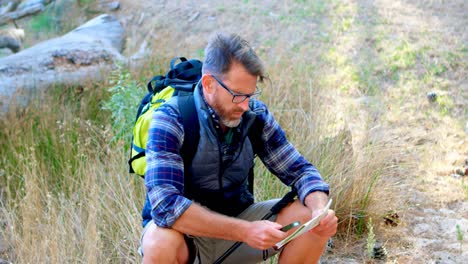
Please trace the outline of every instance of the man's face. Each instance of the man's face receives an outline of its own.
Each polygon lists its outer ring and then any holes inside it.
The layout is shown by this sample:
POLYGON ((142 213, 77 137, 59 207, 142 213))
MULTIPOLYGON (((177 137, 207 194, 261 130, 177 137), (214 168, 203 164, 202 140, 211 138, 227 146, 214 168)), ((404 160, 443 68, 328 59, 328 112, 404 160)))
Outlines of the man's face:
POLYGON ((214 76, 208 76, 212 79, 210 83, 212 86, 212 95, 207 97, 208 102, 220 117, 222 124, 228 127, 235 127, 239 125, 241 121, 243 113, 249 110, 249 97, 242 102, 237 103, 233 102, 233 95, 228 90, 235 94, 243 94, 250 95, 256 92, 257 77, 250 74, 247 71, 240 63, 234 63, 228 73, 222 77, 220 76, 212 77, 214 76), (220 81, 219 83, 216 79, 220 81))

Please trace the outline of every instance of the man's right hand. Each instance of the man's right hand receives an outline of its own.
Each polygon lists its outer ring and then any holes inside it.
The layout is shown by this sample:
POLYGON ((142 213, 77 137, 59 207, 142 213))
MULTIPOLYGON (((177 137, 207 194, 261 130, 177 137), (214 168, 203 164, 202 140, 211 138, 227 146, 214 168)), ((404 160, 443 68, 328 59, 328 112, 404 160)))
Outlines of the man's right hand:
POLYGON ((248 227, 243 238, 243 242, 249 245, 250 247, 262 250, 264 250, 272 247, 287 236, 287 233, 280 230, 282 226, 278 223, 266 220, 256 221, 250 223, 248 227))

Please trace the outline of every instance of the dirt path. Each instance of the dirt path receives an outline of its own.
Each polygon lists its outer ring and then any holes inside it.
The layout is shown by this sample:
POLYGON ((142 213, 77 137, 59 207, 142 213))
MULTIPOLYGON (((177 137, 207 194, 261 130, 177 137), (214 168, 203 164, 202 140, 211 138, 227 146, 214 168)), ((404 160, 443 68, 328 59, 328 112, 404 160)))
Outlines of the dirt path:
MULTIPOLYGON (((127 8, 118 13, 129 32, 128 53, 133 54, 146 39, 154 48, 153 55, 171 56, 175 54, 190 54, 194 46, 201 47, 210 33, 215 30, 236 31, 249 39, 275 41, 276 46, 282 45, 310 57, 314 62, 320 60, 321 52, 337 56, 338 65, 327 65, 331 73, 336 66, 339 70, 335 77, 344 79, 343 83, 351 83, 351 86, 332 92, 345 120, 349 121, 355 144, 361 144, 360 140, 369 136, 398 151, 394 161, 400 172, 396 175, 399 191, 391 198, 401 200, 399 208, 390 208, 399 215, 399 225, 394 227, 383 224, 383 219, 374 220, 376 237, 387 249, 387 263, 461 263, 468 258, 467 238, 468 234, 468 211, 466 178, 452 176, 456 169, 462 169, 468 157, 467 137, 468 129, 466 107, 468 100, 466 46, 468 39, 465 27, 468 25, 465 0, 446 1, 442 0, 358 1, 347 1, 316 2, 302 13, 288 14, 298 2, 281 4, 263 1, 261 7, 247 4, 236 6, 223 1, 207 1, 197 4, 193 1, 149 1, 144 4, 122 1, 127 8), (157 41, 162 38, 174 39, 174 47, 157 47, 157 41), (431 103, 426 96, 430 91, 438 95, 437 101, 431 103), (314 44, 315 39, 325 39, 324 44, 314 44), (158 31, 164 28, 171 35, 163 35, 158 31), (352 72, 359 72, 357 78, 352 72)), ((324 258, 325 263, 361 263, 366 261, 361 243, 344 251, 339 248, 324 258)))
POLYGON ((466 63, 460 66, 451 64, 445 54, 464 48, 468 40, 465 30, 467 19, 463 11, 466 7, 464 1, 376 1, 374 8, 378 8, 380 14, 388 23, 385 30, 406 41, 414 50, 416 55, 423 58, 421 63, 416 63, 412 74, 423 76, 422 81, 412 88, 409 82, 399 87, 390 87, 385 103, 392 108, 400 108, 397 119, 391 121, 392 115, 388 114, 386 129, 403 141, 402 146, 412 159, 411 175, 403 180, 408 184, 406 204, 407 210, 403 210, 402 220, 403 224, 392 234, 396 240, 389 243, 391 256, 400 263, 462 263, 468 259, 466 236, 468 232, 468 204, 466 198, 466 184, 462 179, 453 177, 456 169, 462 169, 468 157, 466 122, 466 106, 468 102, 468 89, 466 77, 466 63), (435 92, 443 98, 453 98, 453 106, 449 113, 445 113, 440 104, 431 104, 424 95, 430 92, 435 92), (427 75, 427 70, 444 64, 447 70, 442 74, 435 72, 427 75), (405 93, 409 95, 403 103, 396 100, 398 96, 405 93), (424 67, 426 63, 430 63, 431 67, 424 67), (463 243, 460 236, 465 236, 463 243))
MULTIPOLYGON (((402 57, 395 63, 397 78, 389 73, 389 79, 380 79, 377 85, 383 91, 382 96, 368 96, 357 90, 348 100, 349 93, 343 94, 342 104, 348 109, 357 109, 358 114, 353 127, 353 137, 365 131, 373 131, 375 137, 383 137, 389 146, 400 148, 401 153, 399 164, 402 170, 400 177, 401 193, 395 195, 395 199, 402 199, 402 207, 393 209, 400 216, 400 224, 396 227, 390 227, 377 220, 376 238, 386 246, 388 255, 387 262, 394 263, 462 263, 468 259, 466 236, 468 229, 468 206, 465 179, 454 173, 458 170, 463 170, 468 157, 466 115, 468 89, 466 77, 466 65, 457 65, 450 62, 446 55, 466 47, 467 39, 465 30, 467 19, 463 12, 465 5, 463 1, 382 1, 346 1, 344 5, 349 11, 342 14, 360 22, 353 25, 351 30, 342 34, 339 39, 342 44, 338 46, 344 56, 353 50, 350 44, 361 43, 361 47, 351 59, 359 66, 365 58, 367 65, 386 63, 397 55, 402 57), (430 103, 425 96, 431 91, 439 95, 437 103, 430 103), (449 113, 445 112, 443 98, 453 99, 449 113), (444 64, 443 72, 427 72, 444 64), (382 56, 386 53, 395 55, 382 56)), ((358 258, 337 259, 330 255, 327 263, 340 262, 344 263, 365 261, 358 258)), ((373 85, 370 77, 368 84, 373 85)), ((461 55, 466 59, 466 52, 461 55)))

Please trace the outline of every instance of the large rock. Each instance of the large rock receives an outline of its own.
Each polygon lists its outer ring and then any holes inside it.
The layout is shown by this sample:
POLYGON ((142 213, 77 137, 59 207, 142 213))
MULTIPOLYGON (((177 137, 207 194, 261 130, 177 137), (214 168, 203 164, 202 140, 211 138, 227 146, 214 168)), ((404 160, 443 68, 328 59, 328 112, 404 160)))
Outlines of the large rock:
POLYGON ((4 30, 0 30, 0 49, 5 48, 9 48, 12 52, 16 53, 20 50, 22 45, 21 42, 24 37, 24 30, 22 29, 10 28, 4 30))
POLYGON ((118 61, 126 61, 121 52, 124 46, 124 30, 121 24, 113 15, 100 15, 63 36, 43 42, 17 53, 4 58, 0 58, 0 114, 8 110, 12 101, 21 106, 27 104, 31 94, 39 92, 53 85, 79 84, 87 81, 101 81, 110 69, 114 67, 118 61))

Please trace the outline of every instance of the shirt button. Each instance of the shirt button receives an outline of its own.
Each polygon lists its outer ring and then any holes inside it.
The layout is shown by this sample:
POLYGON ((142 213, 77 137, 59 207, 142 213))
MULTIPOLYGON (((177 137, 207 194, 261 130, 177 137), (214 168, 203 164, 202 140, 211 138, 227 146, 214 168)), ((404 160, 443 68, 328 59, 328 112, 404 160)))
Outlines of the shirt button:
POLYGON ((215 115, 213 113, 212 118, 215 118, 215 115))
POLYGON ((216 125, 216 128, 219 129, 219 127, 220 126, 216 125))

